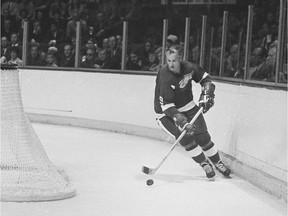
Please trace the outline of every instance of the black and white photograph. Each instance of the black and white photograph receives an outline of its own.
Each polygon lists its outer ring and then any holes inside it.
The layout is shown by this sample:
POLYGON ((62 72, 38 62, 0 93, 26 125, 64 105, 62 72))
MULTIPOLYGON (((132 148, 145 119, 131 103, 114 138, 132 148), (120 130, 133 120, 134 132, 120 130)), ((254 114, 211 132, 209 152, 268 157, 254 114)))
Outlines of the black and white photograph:
POLYGON ((287 186, 288 178, 288 93, 287 75, 288 61, 287 0, 1 0, 1 76, 1 111, 0 180, 1 190, 0 215, 7 216, 288 216, 287 186))

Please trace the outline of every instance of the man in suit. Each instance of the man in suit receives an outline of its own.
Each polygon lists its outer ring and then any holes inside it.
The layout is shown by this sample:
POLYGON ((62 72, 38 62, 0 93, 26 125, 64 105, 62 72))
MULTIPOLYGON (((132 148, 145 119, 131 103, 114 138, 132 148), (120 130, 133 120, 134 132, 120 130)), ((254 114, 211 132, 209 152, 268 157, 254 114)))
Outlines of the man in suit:
POLYGON ((7 61, 9 61, 11 57, 10 52, 11 54, 11 48, 12 47, 8 46, 8 40, 7 36, 2 36, 1 39, 1 57, 5 56, 3 57, 5 57, 7 61))

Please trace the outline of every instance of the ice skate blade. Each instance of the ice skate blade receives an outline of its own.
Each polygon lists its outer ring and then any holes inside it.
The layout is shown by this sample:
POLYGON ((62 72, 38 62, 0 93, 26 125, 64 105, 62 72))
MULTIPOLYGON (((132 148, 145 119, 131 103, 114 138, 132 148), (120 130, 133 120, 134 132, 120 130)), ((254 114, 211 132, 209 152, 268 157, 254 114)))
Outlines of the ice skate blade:
POLYGON ((211 181, 211 182, 215 181, 215 176, 207 179, 209 180, 207 181, 211 181))

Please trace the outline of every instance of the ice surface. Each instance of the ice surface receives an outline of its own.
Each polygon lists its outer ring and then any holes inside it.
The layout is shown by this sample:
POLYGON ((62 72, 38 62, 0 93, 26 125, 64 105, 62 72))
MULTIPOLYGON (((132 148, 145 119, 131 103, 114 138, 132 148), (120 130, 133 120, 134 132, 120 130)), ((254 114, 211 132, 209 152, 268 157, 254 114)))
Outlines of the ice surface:
POLYGON ((40 124, 32 124, 36 131, 50 159, 54 165, 66 171, 77 190, 76 196, 70 199, 58 201, 22 203, 1 203, 1 215, 10 216, 113 216, 206 216, 283 216, 287 214, 287 206, 285 202, 274 198, 247 182, 235 176, 231 179, 225 179, 218 172, 215 183, 206 180, 204 171, 186 155, 184 150, 179 146, 175 149, 153 177, 141 173, 142 166, 155 167, 165 155, 170 148, 171 144, 139 137, 102 131, 71 127, 40 124), (155 183, 151 186, 147 186, 145 181, 152 177, 155 183))

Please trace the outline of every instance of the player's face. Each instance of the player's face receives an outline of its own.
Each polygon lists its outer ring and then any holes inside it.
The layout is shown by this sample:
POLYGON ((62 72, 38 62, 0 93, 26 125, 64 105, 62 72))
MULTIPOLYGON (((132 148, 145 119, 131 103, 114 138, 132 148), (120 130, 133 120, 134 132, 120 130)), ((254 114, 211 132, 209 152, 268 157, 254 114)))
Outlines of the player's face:
POLYGON ((180 71, 180 59, 178 54, 176 53, 171 53, 173 54, 168 54, 166 55, 166 59, 168 66, 170 70, 176 73, 179 73, 180 71))

